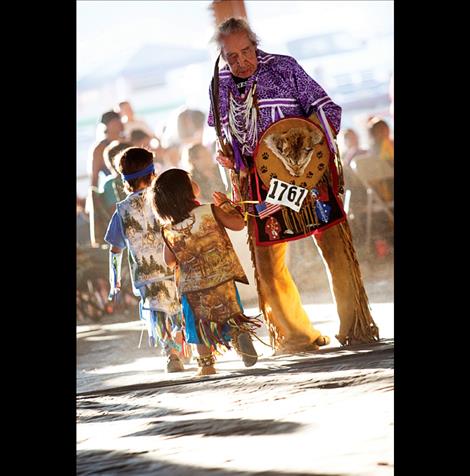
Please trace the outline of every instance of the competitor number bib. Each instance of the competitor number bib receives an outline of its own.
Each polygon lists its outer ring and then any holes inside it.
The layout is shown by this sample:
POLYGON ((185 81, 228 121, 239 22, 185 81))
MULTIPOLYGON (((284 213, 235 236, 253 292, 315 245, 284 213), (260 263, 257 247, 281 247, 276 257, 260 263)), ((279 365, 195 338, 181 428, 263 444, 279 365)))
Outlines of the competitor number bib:
POLYGON ((265 201, 274 204, 283 205, 290 208, 296 212, 299 212, 303 202, 308 193, 308 189, 287 183, 278 179, 274 178, 270 180, 270 187, 267 195, 265 201))

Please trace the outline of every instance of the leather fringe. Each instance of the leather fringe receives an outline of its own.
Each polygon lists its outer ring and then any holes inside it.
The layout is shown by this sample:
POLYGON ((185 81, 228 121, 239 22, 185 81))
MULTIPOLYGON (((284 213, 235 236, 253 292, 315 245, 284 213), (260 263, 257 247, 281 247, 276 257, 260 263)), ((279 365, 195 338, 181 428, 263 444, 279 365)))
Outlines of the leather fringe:
POLYGON ((258 318, 245 316, 245 315, 241 313, 233 316, 223 323, 200 319, 197 328, 198 337, 208 348, 213 349, 219 353, 231 349, 230 341, 226 340, 224 336, 225 333, 230 334, 234 332, 246 333, 253 337, 256 337, 256 329, 260 327, 262 323, 258 318), (223 328, 225 324, 229 324, 230 330, 223 333, 223 328))
POLYGON ((337 335, 336 337, 342 345, 348 345, 359 342, 363 343, 379 341, 379 330, 371 315, 368 299, 364 286, 353 242, 350 228, 348 222, 343 222, 338 224, 340 235, 343 241, 346 254, 350 264, 351 276, 355 290, 354 297, 355 295, 354 322, 349 334, 346 336, 337 335))

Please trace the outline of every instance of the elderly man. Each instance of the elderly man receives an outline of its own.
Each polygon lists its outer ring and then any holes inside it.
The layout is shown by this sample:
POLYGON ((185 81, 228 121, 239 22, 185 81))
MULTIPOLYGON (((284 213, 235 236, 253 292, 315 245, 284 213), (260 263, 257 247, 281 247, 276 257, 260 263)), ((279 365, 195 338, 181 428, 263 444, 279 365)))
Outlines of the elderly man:
MULTIPOLYGON (((340 128, 341 110, 315 81, 307 75, 293 57, 265 53, 258 48, 258 39, 245 20, 231 18, 220 24, 214 37, 227 64, 219 72, 217 82, 213 81, 210 89, 211 105, 208 123, 211 127, 220 124, 220 132, 229 147, 217 153, 217 161, 230 171, 234 202, 256 201, 260 199, 260 181, 253 157, 264 131, 282 118, 297 117, 312 118, 312 113, 316 113, 316 124, 320 125, 331 151, 336 147, 334 139, 340 128)), ((339 333, 335 336, 342 345, 379 340, 378 330, 371 316, 350 232, 339 195, 342 191, 340 180, 334 161, 330 161, 330 165, 322 183, 329 192, 329 207, 334 216, 322 226, 299 235, 263 242, 263 231, 268 229, 269 223, 276 223, 275 238, 287 232, 281 211, 277 210, 275 215, 261 217, 260 209, 249 208, 248 229, 260 306, 270 333, 271 341, 278 354, 314 350, 329 343, 329 338, 313 327, 302 305, 299 293, 285 264, 287 241, 312 234, 326 264, 340 320, 339 333)))

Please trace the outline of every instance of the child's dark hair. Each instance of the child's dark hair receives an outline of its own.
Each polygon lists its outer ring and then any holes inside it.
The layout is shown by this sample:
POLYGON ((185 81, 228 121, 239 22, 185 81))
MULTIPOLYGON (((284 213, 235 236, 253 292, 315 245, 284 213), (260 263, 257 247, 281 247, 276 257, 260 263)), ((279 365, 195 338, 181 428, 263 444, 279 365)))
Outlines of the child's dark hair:
POLYGON ((162 220, 169 221, 173 224, 178 223, 189 217, 192 209, 196 206, 194 193, 190 176, 184 169, 170 169, 162 173, 154 182, 152 188, 152 202, 156 212, 162 220))
MULTIPOLYGON (((145 149, 137 147, 130 147, 123 152, 119 159, 117 166, 118 172, 122 174, 127 175, 137 172, 144 169, 153 163, 154 157, 152 153, 145 149)), ((128 181, 123 179, 125 192, 133 192, 142 185, 149 186, 152 180, 153 172, 152 172, 142 177, 133 179, 128 181)))

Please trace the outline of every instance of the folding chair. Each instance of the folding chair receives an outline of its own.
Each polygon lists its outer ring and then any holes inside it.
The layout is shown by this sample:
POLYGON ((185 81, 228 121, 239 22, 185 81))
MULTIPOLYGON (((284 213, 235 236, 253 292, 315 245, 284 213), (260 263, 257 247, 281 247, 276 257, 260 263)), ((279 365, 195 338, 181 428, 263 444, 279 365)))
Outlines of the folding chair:
POLYGON ((384 211, 387 215, 393 228, 394 215, 393 213, 394 205, 393 199, 387 201, 378 193, 377 188, 378 184, 382 183, 386 180, 394 178, 394 170, 391 164, 368 154, 364 154, 356 157, 351 161, 350 166, 367 191, 366 218, 366 243, 370 248, 371 239, 372 217, 373 213, 384 211))

